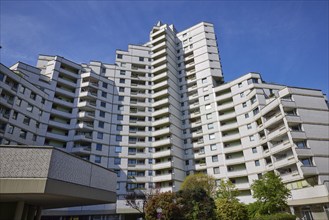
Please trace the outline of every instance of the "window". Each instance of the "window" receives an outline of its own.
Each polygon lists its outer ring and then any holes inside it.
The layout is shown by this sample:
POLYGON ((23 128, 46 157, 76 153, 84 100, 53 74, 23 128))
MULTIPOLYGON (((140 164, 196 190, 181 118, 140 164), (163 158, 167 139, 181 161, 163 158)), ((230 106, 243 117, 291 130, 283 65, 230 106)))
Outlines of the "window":
POLYGON ((4 77, 4 74, 2 73, 0 73, 0 81, 3 81, 4 77))
POLYGON ((152 170, 148 170, 148 176, 153 176, 153 171, 152 170))
POLYGON ((144 57, 139 57, 139 61, 142 61, 140 62, 144 61, 144 57))
POLYGON ((95 163, 101 163, 101 156, 97 155, 95 155, 95 163))
POLYGON ((29 125, 30 121, 30 118, 29 117, 25 117, 23 120, 23 123, 27 125, 29 125))
POLYGON ((9 134, 13 134, 14 128, 12 125, 8 125, 8 132, 9 134))
POLYGON ((260 166, 260 164, 259 160, 255 160, 255 166, 260 166))
POLYGON ((114 158, 114 165, 120 165, 121 163, 121 158, 114 158))
POLYGON ((99 129, 100 128, 104 128, 104 122, 103 121, 99 121, 98 124, 99 129))
POLYGON ((125 88, 123 87, 119 87, 119 92, 124 92, 125 88))
POLYGON ((253 96, 251 99, 251 104, 254 104, 256 101, 256 96, 253 96))
POLYGON ((244 97, 244 92, 240 93, 240 96, 241 98, 244 97))
POLYGON ((33 92, 31 92, 30 97, 31 99, 35 100, 36 98, 36 94, 33 92))
POLYGON ((117 54, 117 59, 122 59, 123 57, 123 55, 121 54, 117 54))
POLYGON ((21 130, 20 133, 19 137, 25 139, 26 139, 27 132, 23 130, 21 130))
POLYGON ((24 94, 25 90, 25 87, 21 85, 20 89, 19 90, 20 93, 24 94))
POLYGON ((207 78, 203 78, 202 80, 202 84, 208 83, 207 82, 207 78))
POLYGON ((105 98, 107 97, 107 93, 103 91, 102 92, 101 96, 105 98))
POLYGON ((120 177, 121 175, 121 170, 116 170, 118 169, 114 170, 114 171, 117 175, 117 177, 120 177))
POLYGON ((106 103, 105 102, 101 102, 100 106, 101 104, 101 108, 102 107, 106 108, 106 103))
POLYGON ((20 106, 22 101, 20 98, 17 98, 16 103, 17 106, 20 106))
POLYGON ((99 116, 104 118, 105 116, 105 112, 104 111, 100 111, 99 114, 99 116))
POLYGON ((207 104, 206 106, 205 104, 205 109, 208 110, 212 108, 211 105, 212 104, 207 104))
POLYGON ((213 133, 214 134, 209 134, 209 140, 214 140, 215 138, 215 134, 213 133))
POLYGON ((255 115, 259 113, 259 108, 258 107, 253 110, 253 114, 255 115))
POLYGON ((249 114, 247 112, 245 115, 246 120, 248 117, 249 119, 249 114))
POLYGON ((210 113, 206 115, 206 118, 209 119, 207 120, 212 119, 212 114, 210 113))
POLYGON ((101 132, 97 132, 97 138, 99 139, 103 139, 103 133, 101 132))
POLYGON ((193 44, 191 44, 190 47, 190 49, 193 49, 193 44))
POLYGON ((102 144, 97 143, 96 146, 96 150, 98 151, 102 151, 102 144))
POLYGON ((220 172, 220 171, 219 167, 214 167, 213 170, 214 175, 215 174, 219 174, 220 172))
POLYGON ((254 141, 255 140, 254 135, 250 135, 252 136, 249 136, 249 140, 252 141, 254 141))
POLYGON ((123 115, 117 115, 117 120, 119 121, 123 120, 123 115))
POLYGON ((123 111, 124 110, 124 106, 122 105, 118 105, 118 109, 119 111, 123 111))
POLYGON ((210 144, 210 149, 213 151, 217 150, 217 145, 216 144, 212 144, 211 146, 210 144))
POLYGON ((32 141, 36 141, 37 137, 37 135, 33 134, 32 139, 32 141))
POLYGON ((126 83, 125 82, 125 79, 121 78, 120 78, 119 82, 122 84, 126 83))
POLYGON ((214 156, 212 156, 212 162, 218 162, 218 156, 216 155, 214 156))
POLYGON ((33 106, 30 104, 28 104, 26 110, 30 112, 34 111, 33 110, 33 106))
POLYGON ((203 93, 204 92, 208 91, 208 87, 204 87, 203 89, 203 93))
POLYGON ((123 126, 121 125, 117 125, 116 128, 117 131, 122 131, 123 130, 123 126))
POLYGON ((115 146, 115 153, 121 153, 122 151, 122 147, 120 146, 115 146))
POLYGON ((204 96, 204 99, 205 101, 209 100, 209 95, 205 95, 207 96, 204 96))
POLYGON ((247 103, 245 102, 241 104, 243 105, 242 106, 243 108, 247 107, 247 103))
POLYGON ((120 135, 116 135, 116 141, 122 141, 122 136, 120 135))
POLYGON ((247 124, 247 129, 252 129, 252 125, 251 124, 247 124))
POLYGON ((253 153, 257 153, 257 148, 255 147, 253 147, 252 150, 253 153))
POLYGON ((12 117, 12 119, 16 120, 18 115, 18 112, 14 111, 12 117))
POLYGON ((126 67, 126 63, 121 63, 121 67, 126 67))
POLYGON ((126 71, 124 70, 120 70, 120 75, 125 75, 126 71))
POLYGON ((238 86, 240 89, 242 87, 242 83, 239 83, 238 86))
POLYGON ((302 141, 294 143, 296 144, 297 148, 307 148, 307 146, 306 141, 302 141))
POLYGON ((104 88, 108 88, 108 84, 104 82, 102 84, 103 89, 104 88))
POLYGON ((124 96, 119 96, 118 99, 118 101, 124 101, 124 96))
POLYGON ((151 164, 153 164, 153 159, 148 159, 148 163, 151 164))
POLYGON ((209 130, 214 128, 214 127, 213 123, 208 124, 207 126, 209 130))
POLYGON ((304 167, 305 166, 313 166, 312 159, 310 158, 304 158, 306 159, 302 159, 301 161, 304 167))

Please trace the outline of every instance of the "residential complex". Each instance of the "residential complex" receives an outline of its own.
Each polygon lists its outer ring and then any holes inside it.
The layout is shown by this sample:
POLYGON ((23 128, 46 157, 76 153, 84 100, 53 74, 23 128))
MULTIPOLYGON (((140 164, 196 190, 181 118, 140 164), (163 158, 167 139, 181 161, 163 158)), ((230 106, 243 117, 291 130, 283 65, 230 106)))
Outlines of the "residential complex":
MULTIPOLYGON (((93 213, 96 219, 117 219, 128 213, 135 212, 130 207, 126 206, 125 195, 135 190, 146 190, 177 191, 186 176, 198 172, 203 172, 213 176, 217 179, 230 179, 240 191, 239 199, 246 203, 253 202, 250 186, 254 180, 261 178, 264 172, 275 171, 293 192, 289 203, 292 212, 301 217, 320 218, 328 218, 329 198, 329 112, 326 97, 321 91, 317 90, 265 83, 259 73, 249 73, 233 81, 224 83, 217 43, 213 25, 203 22, 178 33, 173 25, 159 23, 150 31, 150 41, 142 45, 129 45, 127 51, 117 50, 115 64, 108 64, 93 60, 88 64, 78 64, 59 56, 40 55, 36 68, 20 62, 9 68, 1 65, 0 84, 0 144, 49 145, 60 148, 105 167, 112 169, 117 173, 117 205, 106 205, 61 211, 57 211, 60 215, 75 213, 93 213)), ((55 215, 56 211, 49 213, 55 215)))

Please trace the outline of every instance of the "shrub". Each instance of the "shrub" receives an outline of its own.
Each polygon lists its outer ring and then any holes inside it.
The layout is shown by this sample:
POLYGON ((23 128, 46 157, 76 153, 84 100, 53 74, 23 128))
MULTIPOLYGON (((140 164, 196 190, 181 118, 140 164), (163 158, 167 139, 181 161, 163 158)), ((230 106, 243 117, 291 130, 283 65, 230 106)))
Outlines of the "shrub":
POLYGON ((249 220, 296 220, 296 216, 288 213, 275 213, 277 214, 267 215, 261 215, 257 217, 252 218, 249 220))

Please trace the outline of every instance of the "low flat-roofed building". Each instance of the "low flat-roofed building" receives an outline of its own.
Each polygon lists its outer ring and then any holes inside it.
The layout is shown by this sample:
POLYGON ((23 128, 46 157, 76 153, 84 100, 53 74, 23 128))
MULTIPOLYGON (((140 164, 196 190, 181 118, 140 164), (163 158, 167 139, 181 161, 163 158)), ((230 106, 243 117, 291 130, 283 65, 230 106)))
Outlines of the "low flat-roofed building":
POLYGON ((54 147, 8 146, 1 145, 0 150, 0 219, 28 219, 40 219, 42 209, 57 208, 85 205, 92 205, 116 202, 116 174, 108 169, 79 158, 54 147))

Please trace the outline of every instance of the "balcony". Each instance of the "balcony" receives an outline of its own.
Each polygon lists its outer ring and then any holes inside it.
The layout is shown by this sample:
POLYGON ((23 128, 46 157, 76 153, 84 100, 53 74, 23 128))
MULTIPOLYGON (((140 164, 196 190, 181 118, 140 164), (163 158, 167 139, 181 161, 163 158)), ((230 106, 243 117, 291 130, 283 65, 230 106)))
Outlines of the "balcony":
POLYGON ((265 120, 267 121, 264 122, 264 126, 266 127, 276 122, 277 122, 283 118, 283 114, 282 116, 281 112, 276 113, 274 116, 273 116, 265 120))
POLYGON ((83 119, 94 120, 95 118, 95 114, 94 112, 82 111, 78 113, 78 118, 83 119))
POLYGON ((222 135, 222 141, 225 142, 239 139, 241 138, 239 132, 238 132, 234 134, 233 133, 225 135, 226 136, 222 135))
POLYGON ((301 131, 291 131, 291 137, 294 139, 306 139, 306 135, 305 132, 301 131))
POLYGON ((164 128, 157 130, 152 133, 153 136, 158 136, 168 134, 170 133, 170 127, 165 127, 167 128, 164 128))
POLYGON ((78 107, 82 109, 90 110, 94 110, 96 107, 96 101, 87 101, 83 100, 82 102, 82 100, 78 103, 78 107))
POLYGON ((71 153, 79 155, 90 155, 91 153, 91 146, 82 146, 80 147, 73 147, 71 153))
POLYGON ((165 41, 157 45, 152 47, 153 54, 154 54, 161 50, 162 49, 166 48, 166 42, 165 41))
POLYGON ((288 155, 287 157, 280 159, 276 160, 274 163, 274 164, 276 168, 281 167, 287 166, 287 165, 291 164, 296 163, 296 160, 294 156, 292 155, 288 155))
POLYGON ((153 153, 153 157, 156 158, 167 157, 171 155, 171 151, 169 148, 168 150, 164 150, 153 153))
POLYGON ((218 95, 216 93, 216 101, 219 101, 231 98, 231 93, 229 92, 230 93, 226 93, 218 95))
POLYGON ((153 177, 153 182, 158 182, 171 181, 173 178, 173 174, 164 174, 160 175, 157 175, 153 177))
MULTIPOLYGON (((152 62, 152 64, 154 67, 155 68, 156 68, 162 64, 166 63, 167 61, 167 57, 165 56, 162 57, 157 59, 152 62)), ((165 48, 164 50, 158 52, 166 52, 165 48)))
POLYGON ((304 177, 306 177, 315 176, 319 174, 319 173, 316 166, 301 166, 301 169, 304 177))
POLYGON ((165 162, 164 162, 153 164, 152 168, 155 170, 170 168, 172 167, 172 163, 171 161, 167 161, 165 162))
POLYGON ((290 108, 296 108, 296 106, 295 102, 291 100, 287 100, 281 99, 281 105, 282 103, 283 107, 290 108))
POLYGON ((168 104, 169 102, 169 98, 166 98, 156 101, 153 103, 153 107, 155 107, 161 105, 168 104))
POLYGON ((235 118, 236 116, 234 111, 230 112, 226 112, 218 116, 218 120, 220 121, 225 120, 232 118, 235 118))
POLYGON ((169 115, 168 117, 164 117, 156 120, 153 122, 153 126, 156 126, 164 124, 168 124, 170 121, 169 115))
POLYGON ((241 144, 236 144, 238 145, 233 145, 228 147, 224 147, 224 152, 225 154, 230 153, 237 152, 242 150, 242 148, 241 144))
POLYGON ((92 139, 92 132, 88 133, 79 133, 74 136, 74 140, 85 140, 87 141, 92 139))
POLYGON ((225 124, 220 126, 220 130, 223 131, 233 129, 238 127, 238 126, 237 122, 233 122, 231 123, 227 123, 225 124))
POLYGON ((164 90, 159 91, 153 94, 153 98, 156 98, 160 96, 168 95, 169 94, 169 90, 168 89, 164 89, 164 90))
POLYGON ((164 139, 158 140, 152 143, 152 147, 158 147, 164 145, 169 145, 171 144, 171 140, 170 138, 166 138, 164 139))
POLYGON ((228 179, 229 178, 242 176, 246 176, 247 174, 247 170, 245 169, 241 169, 239 170, 235 170, 227 172, 228 179))
POLYGON ((280 152, 286 149, 291 148, 291 144, 289 140, 284 140, 286 141, 282 141, 281 143, 276 144, 272 146, 271 151, 274 154, 280 152))
POLYGON ((295 148, 295 150, 298 156, 305 157, 310 157, 314 156, 314 155, 311 149, 309 148, 295 148))
POLYGON ((294 180, 300 179, 300 174, 299 176, 298 170, 294 170, 294 171, 282 174, 280 174, 280 178, 281 177, 283 182, 290 182, 294 180))
POLYGON ((76 129, 82 129, 93 130, 94 126, 95 125, 91 122, 81 122, 76 125, 76 129))
POLYGON ((279 136, 287 132, 287 128, 283 125, 283 126, 273 131, 272 131, 267 135, 268 139, 272 139, 276 137, 277 136, 279 136))
POLYGON ((245 162, 244 156, 243 155, 239 157, 235 157, 228 159, 224 160, 226 161, 226 165, 231 165, 238 164, 244 162, 245 162))
POLYGON ((166 72, 162 72, 164 73, 161 73, 157 75, 152 78, 153 82, 157 82, 159 80, 166 80, 168 76, 168 73, 166 72))
POLYGON ((231 102, 229 102, 223 103, 219 105, 218 105, 217 109, 220 111, 229 109, 234 107, 233 101, 231 102))
POLYGON ((297 115, 286 115, 286 119, 288 123, 302 123, 302 122, 301 118, 297 115))
POLYGON ((81 83, 81 87, 91 87, 97 89, 98 89, 98 82, 94 81, 86 81, 81 83))
POLYGON ((169 111, 169 107, 165 107, 154 111, 152 114, 153 117, 155 117, 159 115, 161 115, 165 113, 168 113, 169 111))

